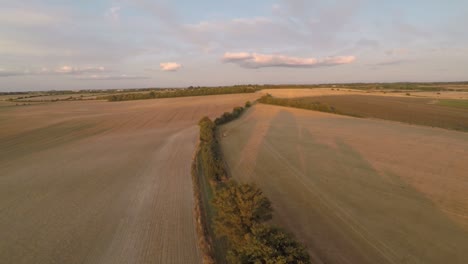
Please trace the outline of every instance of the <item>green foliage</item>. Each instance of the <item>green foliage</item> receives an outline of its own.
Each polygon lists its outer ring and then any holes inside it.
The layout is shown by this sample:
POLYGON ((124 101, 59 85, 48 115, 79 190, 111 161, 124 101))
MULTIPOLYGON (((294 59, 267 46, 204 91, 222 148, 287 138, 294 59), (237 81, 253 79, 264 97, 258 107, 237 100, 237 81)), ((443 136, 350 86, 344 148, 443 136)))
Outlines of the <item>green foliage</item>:
POLYGON ((217 125, 221 125, 229 122, 239 117, 243 113, 244 109, 243 107, 235 107, 231 113, 227 112, 223 113, 223 115, 222 116, 215 119, 215 124, 217 125))
POLYGON ((245 104, 245 108, 247 108, 251 107, 252 103, 249 101, 248 100, 245 104))
POLYGON ((304 247, 294 240, 291 236, 280 229, 271 226, 265 223, 272 218, 272 211, 271 203, 259 188, 253 185, 245 184, 239 184, 233 181, 229 181, 226 185, 218 190, 213 201, 217 214, 215 218, 215 229, 218 235, 227 239, 229 243, 228 259, 230 263, 304 263, 310 263, 310 259, 304 247))
POLYGON ((254 225, 259 224, 271 219, 272 215, 272 210, 270 201, 266 198, 261 190, 255 186, 247 184, 239 184, 233 181, 229 181, 226 185, 217 191, 213 203, 217 211, 217 215, 215 219, 215 224, 216 230, 219 236, 226 237, 233 246, 240 247, 245 240, 245 236, 252 233, 252 229, 254 225))
POLYGON ((451 107, 462 108, 468 108, 468 100, 448 99, 443 99, 438 101, 438 105, 451 107))
POLYGON ((310 263, 310 258, 304 247, 300 244, 290 235, 278 228, 263 224, 255 225, 252 229, 252 233, 237 251, 230 254, 229 259, 234 263, 259 263, 274 264, 305 263, 310 263))
POLYGON ((218 144, 215 134, 216 128, 215 124, 207 117, 203 117, 199 122, 200 132, 200 155, 203 168, 206 175, 211 179, 216 181, 220 181, 224 179, 225 172, 224 171, 218 144))
POLYGON ((198 88, 174 89, 170 91, 159 91, 157 92, 153 91, 146 93, 133 93, 119 94, 108 96, 101 97, 97 99, 106 99, 109 101, 117 101, 140 100, 146 99, 165 98, 183 97, 194 96, 214 95, 223 94, 248 93, 254 93, 257 89, 252 87, 246 86, 233 86, 231 87, 218 87, 198 88))
POLYGON ((200 133, 200 140, 203 142, 208 142, 214 140, 214 138, 215 124, 206 116, 199 121, 200 133))
MULTIPOLYGON (((226 178, 220 148, 216 136, 216 125, 226 123, 240 116, 244 112, 244 107, 235 107, 231 113, 225 113, 214 121, 205 116, 199 121, 200 133, 200 146, 199 157, 204 175, 211 181, 215 190, 211 205, 214 207, 206 209, 215 215, 209 216, 206 221, 213 224, 208 230, 215 230, 217 241, 226 241, 228 263, 310 263, 309 257, 304 248, 289 235, 277 228, 271 226, 266 223, 272 218, 272 204, 259 188, 254 185, 246 184, 239 184, 232 180, 225 182, 226 178)), ((226 256, 225 248, 220 255, 226 256)))
POLYGON ((305 109, 318 111, 332 113, 338 113, 336 109, 332 106, 323 103, 317 102, 312 102, 306 98, 277 98, 268 94, 262 97, 257 101, 261 103, 275 105, 291 107, 305 109))

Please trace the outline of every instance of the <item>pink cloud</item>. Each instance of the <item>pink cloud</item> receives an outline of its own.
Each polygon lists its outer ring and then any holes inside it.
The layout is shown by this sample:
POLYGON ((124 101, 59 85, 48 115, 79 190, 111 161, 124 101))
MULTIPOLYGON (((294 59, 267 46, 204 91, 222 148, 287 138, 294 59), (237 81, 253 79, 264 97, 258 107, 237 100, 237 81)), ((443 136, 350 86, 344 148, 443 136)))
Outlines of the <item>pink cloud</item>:
POLYGON ((179 70, 182 66, 181 64, 174 62, 166 62, 164 63, 160 63, 160 67, 162 71, 175 71, 179 70))
POLYGON ((313 58, 308 58, 292 57, 284 55, 278 54, 265 54, 241 52, 237 53, 232 53, 228 52, 223 55, 223 61, 226 63, 233 63, 237 64, 242 67, 247 68, 277 67, 311 68, 316 67, 331 66, 351 63, 355 61, 355 56, 341 56, 329 57, 321 59, 313 58))

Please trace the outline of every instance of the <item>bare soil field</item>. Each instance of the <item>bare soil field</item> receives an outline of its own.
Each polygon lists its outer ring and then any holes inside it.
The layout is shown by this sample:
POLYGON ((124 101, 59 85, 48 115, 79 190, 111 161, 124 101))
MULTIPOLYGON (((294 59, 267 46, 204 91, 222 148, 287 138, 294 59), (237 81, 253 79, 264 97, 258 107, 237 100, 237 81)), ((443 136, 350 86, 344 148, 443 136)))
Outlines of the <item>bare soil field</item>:
MULTIPOLYGON (((334 107, 338 112, 350 115, 371 118, 375 118, 402 122, 457 130, 468 131, 468 108, 440 105, 438 100, 426 98, 402 97, 391 97, 367 95, 345 95, 333 96, 321 96, 293 99, 308 102, 319 102, 334 107)), ((464 102, 458 100, 454 102, 464 102)), ((444 103, 444 100, 439 101, 444 103)))
POLYGON ((197 122, 204 115, 215 117, 249 100, 254 100, 259 96, 255 94, 241 94, 135 101, 112 103, 101 101, 73 102, 61 102, 37 105, 0 108, 0 262, 5 263, 201 263, 201 257, 198 249, 193 214, 193 194, 190 167, 198 136, 197 122))
POLYGON ((273 221, 293 233, 307 247, 315 263, 465 263, 468 258, 468 184, 467 166, 468 162, 468 133, 381 120, 356 118, 312 111, 275 106, 257 104, 239 119, 221 127, 220 131, 222 151, 233 177, 243 182, 253 182, 260 186, 272 202, 275 212, 273 221))
POLYGON ((267 94, 271 94, 272 96, 284 98, 309 97, 314 96, 341 95, 371 95, 393 97, 420 97, 424 98, 445 99, 468 99, 468 90, 454 91, 436 91, 432 92, 424 91, 410 91, 394 92, 379 90, 368 90, 370 91, 345 88, 315 88, 313 89, 265 89, 260 91, 260 93, 267 94), (407 95, 409 92, 409 96, 407 95))

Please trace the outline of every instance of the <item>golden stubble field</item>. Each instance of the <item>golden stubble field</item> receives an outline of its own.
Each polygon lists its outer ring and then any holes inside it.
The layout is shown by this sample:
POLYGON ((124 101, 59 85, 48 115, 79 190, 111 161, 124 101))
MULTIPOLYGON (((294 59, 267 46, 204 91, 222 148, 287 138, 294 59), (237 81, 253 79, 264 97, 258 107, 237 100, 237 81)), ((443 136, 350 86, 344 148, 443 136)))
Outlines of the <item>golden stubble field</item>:
POLYGON ((409 91, 395 92, 372 90, 369 91, 345 88, 324 88, 302 89, 264 89, 259 92, 265 94, 271 94, 272 96, 284 98, 310 97, 315 96, 344 95, 372 95, 396 97, 415 97, 422 98, 445 99, 468 99, 468 94, 467 87, 463 85, 463 90, 455 91, 409 91), (406 94, 409 93, 409 96, 406 94))
POLYGON ((305 110, 257 104, 239 119, 221 127, 220 133, 222 150, 233 177, 242 181, 257 183, 272 201, 275 211, 274 222, 290 231, 307 246, 316 263, 466 263, 468 256, 468 133, 404 124, 390 121, 363 119, 305 110))
POLYGON ((198 135, 197 121, 205 114, 213 118, 249 100, 255 100, 259 94, 241 94, 122 102, 112 103, 101 101, 71 102, 0 108, 0 263, 201 263, 201 257, 198 249, 193 217, 193 196, 190 166, 198 135))

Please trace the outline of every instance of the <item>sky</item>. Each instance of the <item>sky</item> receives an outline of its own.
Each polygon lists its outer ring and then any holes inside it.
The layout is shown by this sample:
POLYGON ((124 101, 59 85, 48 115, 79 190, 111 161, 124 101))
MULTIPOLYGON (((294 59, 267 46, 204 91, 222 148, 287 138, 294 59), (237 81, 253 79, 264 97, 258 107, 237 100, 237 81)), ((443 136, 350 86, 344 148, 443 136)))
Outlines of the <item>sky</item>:
POLYGON ((162 87, 210 86, 241 84, 302 84, 360 82, 439 81, 468 81, 468 0, 435 1, 431 0, 394 1, 366 0, 329 1, 311 0, 241 0, 233 1, 199 0, 151 0, 83 0, 79 1, 57 0, 0 0, 0 91, 107 89, 162 87))

